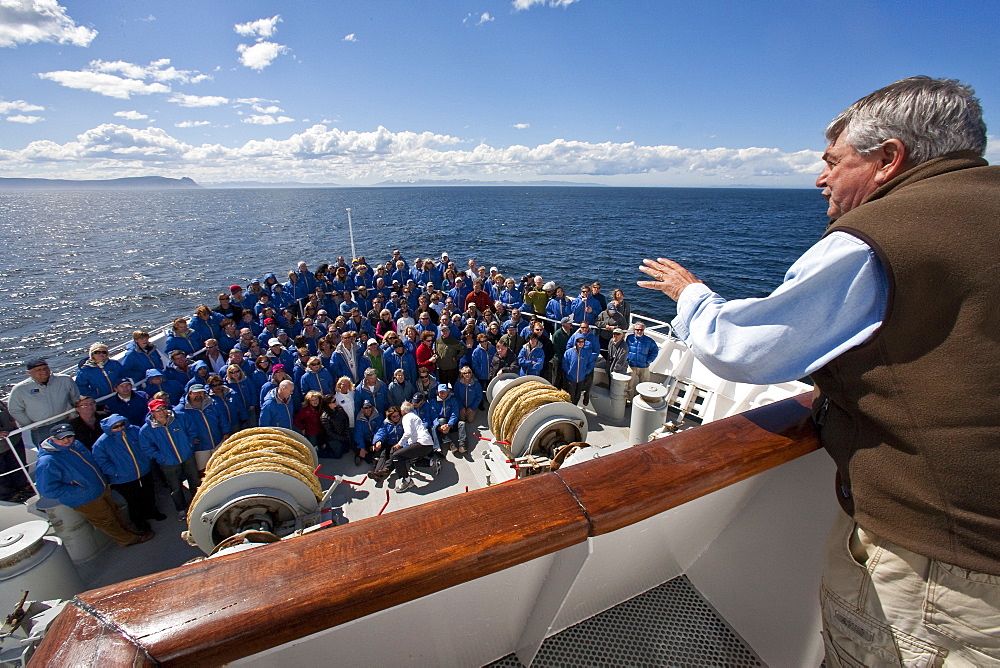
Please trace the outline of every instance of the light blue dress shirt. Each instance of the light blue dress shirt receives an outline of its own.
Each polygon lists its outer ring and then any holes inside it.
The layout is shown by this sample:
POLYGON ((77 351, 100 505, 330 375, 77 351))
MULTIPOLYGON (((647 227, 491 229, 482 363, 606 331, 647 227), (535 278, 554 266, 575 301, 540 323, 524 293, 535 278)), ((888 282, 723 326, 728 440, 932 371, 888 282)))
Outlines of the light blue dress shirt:
POLYGON ((700 282, 687 286, 679 297, 676 317, 672 322, 674 335, 689 345, 697 358, 716 375, 735 382, 767 384, 798 379, 806 376, 841 354, 869 339, 881 324, 887 307, 888 281, 882 264, 872 249, 860 239, 843 232, 834 232, 813 245, 787 271, 783 283, 768 297, 727 301, 700 282))

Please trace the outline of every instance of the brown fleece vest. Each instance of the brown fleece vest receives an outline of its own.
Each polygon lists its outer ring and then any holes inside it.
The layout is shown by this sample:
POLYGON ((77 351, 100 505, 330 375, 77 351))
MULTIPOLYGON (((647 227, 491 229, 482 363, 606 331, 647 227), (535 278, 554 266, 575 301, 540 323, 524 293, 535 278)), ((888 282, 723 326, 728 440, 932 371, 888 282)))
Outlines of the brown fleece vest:
POLYGON ((863 528, 924 556, 978 571, 1000 575, 1000 166, 991 166, 970 152, 958 152, 919 165, 879 188, 860 206, 841 217, 826 232, 845 231, 869 243, 883 263, 890 285, 887 313, 880 329, 866 342, 843 354, 812 375, 822 394, 815 406, 823 443, 838 465, 838 499, 863 528))

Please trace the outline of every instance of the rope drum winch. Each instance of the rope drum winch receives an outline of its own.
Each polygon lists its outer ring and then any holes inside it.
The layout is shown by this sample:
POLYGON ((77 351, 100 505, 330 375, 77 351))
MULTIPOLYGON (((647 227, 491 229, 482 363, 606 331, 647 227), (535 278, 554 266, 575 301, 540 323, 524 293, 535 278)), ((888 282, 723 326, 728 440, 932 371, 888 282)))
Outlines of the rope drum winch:
POLYGON ((536 376, 518 376, 506 374, 492 380, 487 389, 489 404, 488 421, 496 443, 516 462, 526 462, 530 465, 518 469, 518 475, 549 470, 555 453, 566 444, 584 442, 588 432, 588 422, 581 408, 571 403, 569 394, 552 386, 546 379, 536 376))
POLYGON ((208 462, 202 482, 189 507, 187 541, 209 554, 221 543, 233 536, 249 532, 262 532, 280 535, 302 528, 305 517, 318 514, 324 494, 314 470, 318 463, 315 448, 303 437, 289 429, 260 427, 241 431, 229 437, 214 451, 208 462))

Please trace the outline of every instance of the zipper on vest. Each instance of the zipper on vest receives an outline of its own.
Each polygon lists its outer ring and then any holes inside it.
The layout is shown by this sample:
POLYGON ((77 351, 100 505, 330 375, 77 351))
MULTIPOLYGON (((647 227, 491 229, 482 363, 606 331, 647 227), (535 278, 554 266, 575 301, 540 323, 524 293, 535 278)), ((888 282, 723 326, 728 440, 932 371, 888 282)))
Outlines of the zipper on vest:
POLYGON ((819 407, 814 413, 813 418, 814 425, 818 432, 821 431, 826 419, 830 405, 830 398, 824 398, 823 401, 819 407))

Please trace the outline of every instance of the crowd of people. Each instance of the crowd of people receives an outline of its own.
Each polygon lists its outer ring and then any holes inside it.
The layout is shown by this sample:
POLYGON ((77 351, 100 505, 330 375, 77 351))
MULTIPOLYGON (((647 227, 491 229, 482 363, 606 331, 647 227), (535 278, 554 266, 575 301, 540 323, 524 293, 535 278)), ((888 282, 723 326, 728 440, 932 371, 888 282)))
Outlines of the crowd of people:
MULTIPOLYGON (((472 432, 467 426, 485 405, 485 390, 491 379, 505 373, 542 376, 570 393, 573 402, 589 402, 595 367, 602 357, 609 371, 645 378, 658 349, 639 321, 629 331, 631 309, 620 288, 605 297, 598 282, 582 285, 574 299, 561 286, 530 273, 516 280, 470 260, 462 270, 443 252, 438 260, 416 258, 411 267, 396 250, 389 261, 371 267, 364 258, 323 265, 311 272, 303 261, 280 283, 274 273, 219 293, 216 306, 200 305, 191 317, 174 319, 161 346, 153 345, 149 331, 136 330, 119 362, 104 343, 92 343, 74 378, 53 374, 43 358, 26 363, 28 378, 11 389, 9 413, 0 403, 0 429, 43 423, 30 431, 39 448, 38 491, 76 508, 121 544, 140 542, 151 536, 149 521, 165 518, 155 504, 153 472, 157 467, 182 520, 212 451, 232 433, 251 426, 283 427, 302 433, 327 459, 349 455, 377 481, 397 473, 396 490, 411 487, 410 465, 423 458, 436 473, 447 456, 470 457, 472 432), (130 522, 116 521, 106 496, 109 487, 127 498, 130 522), (84 468, 93 470, 86 494, 77 488, 84 468), (76 416, 51 427, 52 420, 74 410, 76 416)), ((30 489, 22 475, 5 477, 4 497, 21 499, 30 489)), ((10 445, 23 455, 23 446, 15 436, 10 445)), ((4 469, 14 469, 12 456, 4 469)))

